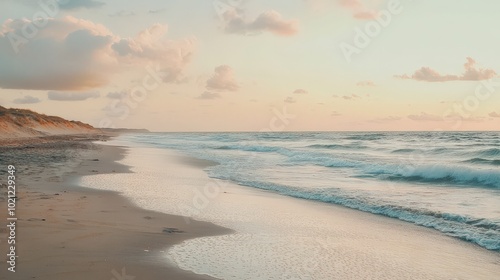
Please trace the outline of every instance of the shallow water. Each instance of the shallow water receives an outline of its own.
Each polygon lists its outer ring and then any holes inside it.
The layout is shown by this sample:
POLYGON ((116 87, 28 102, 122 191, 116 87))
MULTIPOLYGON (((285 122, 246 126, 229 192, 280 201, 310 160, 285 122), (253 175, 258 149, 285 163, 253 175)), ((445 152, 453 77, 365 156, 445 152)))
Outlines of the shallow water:
POLYGON ((448 235, 477 244, 490 250, 500 251, 500 133, 496 132, 334 132, 297 132, 293 133, 163 133, 124 135, 124 140, 158 148, 175 149, 197 158, 215 161, 220 164, 205 169, 212 178, 229 180, 244 186, 272 191, 284 195, 321 202, 331 203, 402 220, 438 230, 448 235))

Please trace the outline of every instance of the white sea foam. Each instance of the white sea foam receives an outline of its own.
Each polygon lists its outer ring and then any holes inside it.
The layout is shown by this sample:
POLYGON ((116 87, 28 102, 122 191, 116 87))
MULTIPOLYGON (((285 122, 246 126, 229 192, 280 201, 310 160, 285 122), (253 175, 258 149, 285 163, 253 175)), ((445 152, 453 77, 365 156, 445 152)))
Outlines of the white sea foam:
POLYGON ((134 142, 145 143, 161 148, 174 148, 198 158, 208 159, 221 163, 207 170, 210 177, 232 181, 245 186, 272 191, 284 195, 335 204, 403 220, 438 230, 448 235, 472 242, 490 250, 500 251, 500 198, 499 194, 500 180, 497 159, 495 159, 498 133, 429 133, 425 132, 405 133, 298 133, 166 133, 151 135, 136 135, 128 138, 134 142))
POLYGON ((134 173, 84 176, 80 181, 84 186, 121 192, 139 206, 144 208, 177 215, 187 215, 199 220, 207 221, 236 230, 235 234, 194 239, 186 241, 169 249, 165 256, 166 260, 177 265, 183 269, 224 279, 439 279, 462 278, 488 279, 489 274, 500 271, 493 263, 500 260, 497 255, 470 247, 464 247, 456 240, 402 222, 334 206, 286 197, 209 178, 202 170, 176 162, 176 155, 167 150, 134 147, 122 162, 131 166, 134 173), (436 265, 436 260, 445 259, 451 264, 446 269, 436 265), (471 265, 464 268, 463 263, 471 265))

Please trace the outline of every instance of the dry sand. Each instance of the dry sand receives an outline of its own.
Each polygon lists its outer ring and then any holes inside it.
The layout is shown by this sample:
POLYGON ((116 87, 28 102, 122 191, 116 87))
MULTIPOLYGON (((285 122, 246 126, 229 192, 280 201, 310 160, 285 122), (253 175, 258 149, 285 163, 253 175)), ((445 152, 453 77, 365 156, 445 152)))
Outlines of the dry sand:
MULTIPOLYGON (((96 145, 85 142, 68 141, 58 146, 54 141, 43 145, 31 140, 30 144, 14 149, 0 146, 0 165, 6 169, 6 164, 15 164, 18 170, 17 175, 17 251, 18 258, 15 273, 8 272, 5 260, 0 265, 0 279, 45 279, 49 280, 68 279, 76 280, 81 279, 214 279, 207 276, 201 276, 168 266, 160 256, 169 246, 190 238, 227 233, 228 229, 222 228, 209 223, 192 221, 187 225, 184 218, 141 209, 134 206, 126 199, 115 192, 101 191, 79 187, 73 183, 76 177, 97 173, 128 172, 128 168, 115 162, 123 157, 125 150, 119 147, 96 145)), ((2 224, 6 223, 7 207, 5 198, 7 190, 3 186, 0 201, 0 218, 2 224)), ((0 250, 5 259, 7 250, 6 237, 6 227, 2 226, 0 230, 1 239, 0 250)), ((3 170, 2 177, 7 176, 3 170)))

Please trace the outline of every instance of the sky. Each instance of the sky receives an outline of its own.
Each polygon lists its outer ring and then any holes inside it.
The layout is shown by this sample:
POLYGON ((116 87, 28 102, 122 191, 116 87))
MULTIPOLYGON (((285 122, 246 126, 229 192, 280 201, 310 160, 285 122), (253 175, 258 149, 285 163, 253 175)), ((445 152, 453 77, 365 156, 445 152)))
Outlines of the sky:
POLYGON ((154 131, 317 131, 500 130, 500 37, 498 33, 500 2, 493 0, 474 1, 464 0, 298 0, 276 1, 252 0, 143 0, 139 1, 99 0, 0 0, 0 106, 29 109, 42 113, 85 122, 97 127, 145 128, 154 131))

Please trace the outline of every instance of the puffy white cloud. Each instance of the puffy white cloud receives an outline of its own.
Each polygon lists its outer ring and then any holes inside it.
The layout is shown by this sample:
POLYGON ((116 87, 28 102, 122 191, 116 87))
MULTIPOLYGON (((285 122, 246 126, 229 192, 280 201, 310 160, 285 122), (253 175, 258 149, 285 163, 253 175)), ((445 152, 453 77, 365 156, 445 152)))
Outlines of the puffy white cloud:
POLYGON ((110 31, 102 25, 68 16, 56 19, 52 18, 48 19, 43 28, 38 28, 35 22, 26 19, 16 20, 7 20, 0 28, 0 88, 74 91, 96 88, 107 84, 113 74, 130 67, 144 67, 150 64, 156 64, 159 73, 163 73, 164 82, 181 82, 182 73, 194 51, 195 40, 191 38, 182 40, 168 40, 164 38, 167 30, 166 26, 157 24, 141 32, 134 38, 121 38, 110 31), (34 31, 31 35, 26 33, 26 26, 32 26, 34 31))
POLYGON ((26 19, 18 20, 9 20, 4 23, 0 35, 0 87, 18 89, 73 90, 78 90, 96 87, 106 84, 110 71, 117 65, 108 48, 113 39, 112 34, 104 26, 71 17, 66 17, 62 19, 48 19, 47 25, 43 28, 38 29, 32 38, 25 36, 24 26, 34 26, 32 22, 26 19), (15 53, 16 48, 19 52, 15 53))
POLYGON ((183 71, 190 61, 196 48, 196 38, 188 38, 175 41, 164 38, 168 30, 167 25, 156 24, 141 32, 135 38, 123 38, 112 44, 112 49, 116 51, 124 61, 134 64, 138 62, 145 61, 156 62, 160 63, 160 71, 165 73, 164 82, 178 82, 182 81, 182 77, 183 71))
POLYGON ((286 103, 296 103, 296 100, 292 97, 288 97, 283 101, 286 103))

